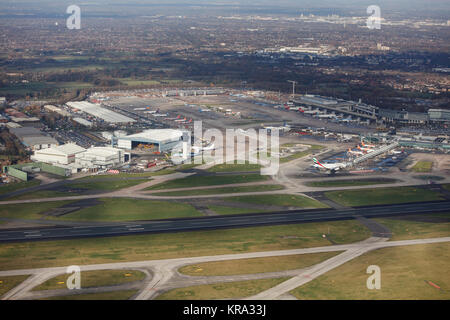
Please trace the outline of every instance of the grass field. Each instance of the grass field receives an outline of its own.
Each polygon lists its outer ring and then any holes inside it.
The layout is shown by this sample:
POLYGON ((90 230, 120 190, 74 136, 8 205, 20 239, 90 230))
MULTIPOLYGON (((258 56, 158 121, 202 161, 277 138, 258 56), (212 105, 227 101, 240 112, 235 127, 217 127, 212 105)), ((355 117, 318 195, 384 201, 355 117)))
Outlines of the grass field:
POLYGON ((190 205, 172 202, 117 198, 111 199, 101 199, 102 204, 82 209, 64 216, 59 220, 82 221, 126 221, 147 220, 166 219, 188 217, 199 217, 203 215, 190 205))
POLYGON ((329 232, 335 242, 340 244, 356 242, 368 238, 371 234, 369 230, 354 220, 341 221, 258 227, 178 233, 114 237, 91 239, 79 239, 0 244, 0 269, 4 270, 90 264, 175 258, 253 252, 313 247, 331 245, 322 235, 329 232))
POLYGON ((428 161, 418 161, 411 169, 412 171, 420 173, 427 173, 432 171, 433 163, 434 162, 428 161))
POLYGON ((187 266, 178 270, 183 274, 194 276, 215 276, 236 275, 262 273, 284 271, 305 268, 316 264, 326 260, 340 253, 338 252, 328 252, 324 253, 318 253, 275 257, 259 258, 213 262, 187 266))
MULTIPOLYGON (((325 147, 318 145, 311 145, 310 149, 300 152, 295 153, 286 157, 280 158, 280 163, 285 163, 298 159, 302 158, 310 154, 315 151, 323 149, 325 147)), ((292 147, 296 144, 287 144, 282 147, 292 147)))
POLYGON ((330 199, 342 205, 349 206, 362 206, 401 203, 409 203, 427 201, 436 201, 443 200, 442 194, 429 190, 427 190, 414 187, 396 187, 394 188, 382 188, 344 191, 338 191, 326 192, 325 195, 330 199))
POLYGON ((367 253, 360 257, 343 265, 290 292, 299 299, 353 299, 383 300, 414 299, 431 299, 446 300, 450 299, 450 278, 447 271, 450 258, 450 243, 442 243, 438 244, 417 245, 401 247, 386 248, 367 253), (366 284, 369 275, 365 272, 370 265, 378 265, 381 269, 381 290, 368 290, 366 284), (441 287, 442 290, 437 289, 425 282, 431 281, 441 287))
POLYGON ((407 240, 425 238, 446 237, 450 236, 450 212, 446 214, 427 215, 422 217, 433 218, 433 217, 440 218, 449 218, 448 222, 438 221, 440 222, 433 222, 411 221, 401 217, 393 218, 382 218, 374 219, 389 228, 392 233, 392 241, 401 240, 407 240))
POLYGON ((59 202, 55 202, 35 203, 24 204, 4 205, 0 205, 0 218, 23 219, 39 219, 43 218, 42 214, 53 209, 70 203, 70 201, 63 201, 59 202))
POLYGON ((155 195, 162 196, 185 196, 208 195, 222 194, 237 193, 260 192, 283 190, 285 186, 279 185, 261 185, 257 186, 248 186, 238 187, 216 188, 206 189, 192 190, 169 192, 156 193, 155 195))
POLYGON ((7 198, 5 201, 18 200, 26 200, 37 199, 50 198, 65 197, 72 196, 76 196, 80 195, 80 193, 74 192, 64 192, 48 190, 39 190, 41 191, 37 191, 7 198))
POLYGON ((157 297, 157 300, 206 300, 229 299, 237 299, 251 296, 271 288, 289 279, 290 278, 279 278, 275 279, 268 279, 245 281, 196 286, 174 289, 157 297))
POLYGON ((93 190, 108 191, 113 191, 135 186, 150 181, 147 179, 139 179, 137 180, 128 180, 106 181, 101 181, 91 182, 79 183, 69 184, 70 188, 77 189, 93 190))
POLYGON ((132 173, 120 173, 116 175, 97 175, 89 176, 77 179, 76 181, 81 181, 79 182, 102 180, 109 179, 114 180, 130 178, 141 178, 171 174, 175 172, 175 170, 173 169, 165 169, 158 171, 154 172, 132 173))
POLYGON ((27 279, 29 277, 26 275, 22 276, 16 276, 4 277, 0 277, 0 298, 9 291, 27 279))
POLYGON ((207 171, 212 172, 253 172, 260 171, 262 166, 259 164, 250 164, 246 163, 248 164, 223 164, 217 165, 207 170, 207 171))
MULTIPOLYGON (((80 276, 81 280, 81 289, 87 288, 110 286, 144 280, 146 275, 140 271, 132 270, 100 270, 98 271, 91 271, 81 272, 80 276)), ((33 288, 33 291, 50 290, 63 289, 67 289, 66 283, 69 276, 67 273, 48 280, 37 287, 33 288)))
POLYGON ((359 186, 374 185, 381 184, 385 184, 394 183, 398 181, 395 179, 390 179, 386 178, 386 179, 382 178, 384 179, 362 179, 340 180, 318 181, 313 182, 309 182, 304 185, 306 185, 312 187, 320 187, 324 188, 329 187, 336 187, 359 186))
POLYGON ((256 209, 240 208, 225 206, 210 205, 208 208, 216 213, 220 215, 233 215, 242 214, 257 213, 268 212, 271 210, 260 210, 256 209))
POLYGON ((117 300, 119 301, 128 300, 136 294, 137 294, 138 290, 126 290, 124 291, 117 291, 100 293, 84 294, 73 295, 56 297, 47 298, 42 300, 77 300, 117 300))
POLYGON ((317 201, 303 196, 297 195, 279 194, 274 195, 264 195, 246 196, 242 196, 227 198, 227 200, 235 202, 240 202, 254 204, 262 205, 285 206, 290 207, 313 208, 327 208, 327 206, 317 201))
POLYGON ((258 174, 249 174, 245 175, 234 175, 212 176, 198 176, 196 175, 181 179, 175 180, 170 181, 156 185, 146 189, 147 190, 161 190, 170 189, 185 188, 194 187, 222 185, 232 184, 249 183, 253 182, 266 181, 270 179, 268 176, 262 176, 258 174))
POLYGON ((22 182, 14 183, 3 185, 0 186, 0 195, 1 195, 12 192, 40 185, 41 181, 35 179, 26 182, 22 182))

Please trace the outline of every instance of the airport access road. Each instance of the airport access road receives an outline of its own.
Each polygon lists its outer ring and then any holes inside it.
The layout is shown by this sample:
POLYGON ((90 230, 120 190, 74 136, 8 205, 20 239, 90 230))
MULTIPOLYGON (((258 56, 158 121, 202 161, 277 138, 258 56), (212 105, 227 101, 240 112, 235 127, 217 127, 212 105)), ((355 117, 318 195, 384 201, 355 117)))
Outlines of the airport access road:
POLYGON ((69 228, 60 227, 26 230, 0 231, 0 242, 11 242, 64 239, 76 238, 105 237, 159 233, 180 232, 249 227, 298 223, 317 222, 354 219, 361 216, 368 218, 387 216, 414 214, 429 214, 441 212, 448 212, 450 208, 450 201, 442 201, 438 202, 428 202, 353 208, 339 210, 327 209, 303 210, 257 214, 193 218, 151 221, 130 222, 119 225, 98 225, 73 227, 69 228))

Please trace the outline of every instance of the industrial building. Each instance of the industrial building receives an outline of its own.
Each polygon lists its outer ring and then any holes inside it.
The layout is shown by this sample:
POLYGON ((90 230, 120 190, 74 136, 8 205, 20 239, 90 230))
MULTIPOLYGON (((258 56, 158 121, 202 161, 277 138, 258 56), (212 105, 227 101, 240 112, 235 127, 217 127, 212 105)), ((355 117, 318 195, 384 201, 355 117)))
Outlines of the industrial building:
POLYGON ((75 165, 82 168, 87 169, 104 169, 114 167, 121 165, 130 160, 130 155, 122 150, 120 149, 109 147, 93 147, 83 152, 79 153, 75 156, 75 165))
POLYGON ((34 151, 58 146, 58 141, 51 137, 45 135, 41 133, 41 131, 33 127, 23 127, 19 128, 10 128, 10 132, 16 136, 26 147, 34 151))
POLYGON ((69 102, 66 104, 76 112, 83 112, 102 120, 106 122, 115 124, 126 123, 131 123, 135 122, 135 120, 105 108, 98 104, 94 104, 84 101, 80 102, 69 102))
POLYGON ((449 121, 450 123, 450 110, 440 109, 429 109, 428 112, 428 114, 430 121, 437 122, 442 122, 449 121))
POLYGON ((82 153, 86 151, 85 149, 75 144, 65 144, 65 145, 53 147, 41 150, 36 150, 33 156, 31 156, 31 160, 38 162, 48 163, 53 164, 67 165, 71 163, 75 162, 75 158, 77 154, 82 153))
POLYGON ((188 135, 190 136, 190 132, 181 130, 169 129, 154 129, 150 130, 147 130, 141 133, 136 134, 118 138, 117 146, 122 149, 131 150, 136 149, 140 145, 145 145, 152 146, 160 152, 170 151, 181 141, 183 141, 183 136, 188 135))
POLYGON ((71 115, 70 113, 60 108, 53 105, 45 105, 44 108, 45 110, 50 112, 54 112, 61 115, 62 116, 66 117, 70 117, 71 115))
POLYGON ((90 128, 93 127, 93 123, 89 121, 82 118, 76 117, 77 118, 73 118, 73 122, 74 121, 77 123, 90 128))

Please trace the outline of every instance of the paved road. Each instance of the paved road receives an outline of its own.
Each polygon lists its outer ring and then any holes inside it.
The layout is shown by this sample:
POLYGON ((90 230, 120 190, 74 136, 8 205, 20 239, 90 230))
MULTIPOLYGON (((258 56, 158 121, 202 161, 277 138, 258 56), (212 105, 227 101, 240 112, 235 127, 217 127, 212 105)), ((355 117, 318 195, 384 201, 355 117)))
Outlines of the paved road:
MULTIPOLYGON (((172 259, 131 262, 123 262, 80 266, 81 271, 131 269, 138 269, 145 268, 153 274, 153 278, 144 287, 135 298, 144 300, 154 298, 169 287, 174 287, 170 283, 174 281, 181 285, 189 284, 193 277, 186 277, 186 283, 180 283, 177 270, 183 266, 208 262, 283 256, 328 252, 335 252, 346 251, 343 253, 307 269, 301 269, 300 273, 308 270, 309 274, 313 272, 315 277, 328 271, 364 253, 381 248, 389 247, 450 242, 450 237, 396 241, 389 242, 384 238, 377 238, 373 237, 358 243, 310 248, 246 253, 172 259)), ((32 275, 29 278, 3 296, 2 300, 14 300, 26 298, 32 289, 49 279, 66 273, 66 267, 56 267, 52 268, 42 268, 4 271, 0 271, 0 277, 23 275, 32 275)), ((304 274, 302 274, 260 294, 261 300, 270 297, 276 298, 297 287, 304 281, 304 274)), ((248 275, 249 280, 255 275, 248 275)), ((311 282, 312 277, 306 279, 311 282)), ((238 279, 244 279, 240 275, 238 279)))
POLYGON ((64 227, 59 227, 25 230, 0 231, 0 242, 32 241, 77 238, 100 237, 175 232, 228 228, 234 228, 267 225, 276 225, 294 223, 312 222, 353 219, 362 216, 367 218, 393 215, 446 212, 450 210, 450 201, 418 203, 357 208, 339 210, 327 209, 303 210, 262 214, 195 218, 124 223, 120 225, 104 225, 80 226, 68 228, 64 227))

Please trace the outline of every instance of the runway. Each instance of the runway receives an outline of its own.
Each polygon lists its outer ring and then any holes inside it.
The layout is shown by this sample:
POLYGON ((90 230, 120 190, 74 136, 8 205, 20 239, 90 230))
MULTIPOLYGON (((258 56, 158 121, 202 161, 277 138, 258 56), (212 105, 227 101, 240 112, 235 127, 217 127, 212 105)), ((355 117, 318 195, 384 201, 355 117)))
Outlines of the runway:
POLYGON ((159 233, 180 232, 261 226, 266 225, 278 225, 296 223, 317 222, 354 219, 360 217, 368 218, 397 215, 437 213, 450 211, 450 201, 442 201, 440 202, 429 202, 352 208, 339 210, 329 209, 302 210, 254 214, 196 218, 132 222, 112 225, 108 224, 102 225, 98 224, 68 227, 56 227, 36 229, 5 231, 0 232, 0 242, 11 242, 53 240, 61 239, 120 236, 159 233))

